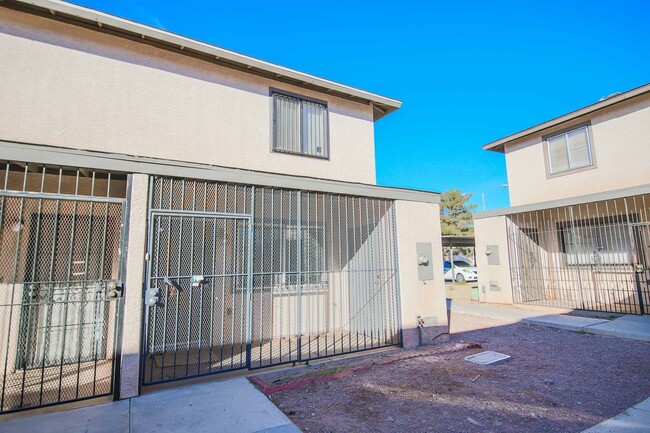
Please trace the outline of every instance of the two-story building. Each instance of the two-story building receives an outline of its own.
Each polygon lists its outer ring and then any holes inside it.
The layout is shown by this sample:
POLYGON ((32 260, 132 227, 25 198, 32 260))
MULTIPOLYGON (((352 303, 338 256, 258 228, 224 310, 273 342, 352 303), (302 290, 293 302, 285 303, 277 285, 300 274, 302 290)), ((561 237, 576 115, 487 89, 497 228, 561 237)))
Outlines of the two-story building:
POLYGON ((417 346, 420 320, 436 335, 447 327, 442 274, 438 194, 375 185, 374 122, 400 107, 400 101, 337 83, 134 22, 57 0, 6 0, 0 4, 0 413, 97 397, 124 398, 139 394, 141 387, 201 375, 299 362, 394 345, 417 346))
POLYGON ((511 208, 477 213, 475 221, 480 300, 486 302, 531 304, 620 313, 647 314, 650 310, 650 84, 626 92, 612 95, 586 107, 488 144, 483 149, 505 153, 511 208))

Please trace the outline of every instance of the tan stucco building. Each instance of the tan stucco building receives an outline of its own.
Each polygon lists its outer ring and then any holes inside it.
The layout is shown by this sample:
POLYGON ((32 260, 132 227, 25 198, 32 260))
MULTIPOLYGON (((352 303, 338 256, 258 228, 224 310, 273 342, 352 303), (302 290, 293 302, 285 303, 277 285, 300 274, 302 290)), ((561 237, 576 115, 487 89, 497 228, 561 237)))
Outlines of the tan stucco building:
POLYGON ((508 303, 523 303, 622 313, 647 314, 650 308, 649 270, 650 259, 650 84, 626 92, 612 95, 586 107, 488 144, 483 149, 505 153, 511 208, 476 213, 475 224, 480 300, 485 302, 508 303))
POLYGON ((0 413, 97 397, 126 398, 153 384, 238 369, 249 369, 298 362, 394 345, 418 345, 420 318, 432 337, 447 327, 441 264, 439 194, 375 186, 374 122, 400 107, 399 101, 316 77, 147 26, 57 0, 9 1, 0 2, 0 370, 0 413))

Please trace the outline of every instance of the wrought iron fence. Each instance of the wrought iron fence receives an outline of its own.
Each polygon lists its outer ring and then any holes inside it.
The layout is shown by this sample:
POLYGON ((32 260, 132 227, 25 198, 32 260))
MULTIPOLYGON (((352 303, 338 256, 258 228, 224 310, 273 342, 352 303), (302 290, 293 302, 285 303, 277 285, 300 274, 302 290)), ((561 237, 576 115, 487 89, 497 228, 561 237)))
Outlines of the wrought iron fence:
POLYGON ((401 343, 393 208, 389 200, 169 178, 152 178, 149 247, 150 258, 148 286, 153 299, 147 307, 145 357, 143 364, 143 382, 147 384, 240 368, 254 368, 313 359, 401 343))
POLYGON ((649 280, 650 234, 650 222, 648 218, 650 202, 647 194, 521 213, 507 216, 507 227, 511 275, 515 302, 619 313, 645 314, 650 304, 649 280))
POLYGON ((115 366, 114 349, 120 309, 118 280, 121 270, 120 247, 127 176, 120 174, 5 161, 0 168, 0 306, 0 413, 111 394, 114 389, 113 381, 115 366))

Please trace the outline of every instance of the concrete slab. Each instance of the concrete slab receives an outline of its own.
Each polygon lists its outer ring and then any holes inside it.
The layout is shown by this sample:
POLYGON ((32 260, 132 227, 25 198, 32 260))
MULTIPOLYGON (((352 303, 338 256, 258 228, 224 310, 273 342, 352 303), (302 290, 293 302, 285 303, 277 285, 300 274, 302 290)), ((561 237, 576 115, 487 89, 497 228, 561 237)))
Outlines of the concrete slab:
POLYGON ((590 326, 587 332, 602 335, 646 341, 650 341, 650 316, 624 316, 609 322, 590 326))
POLYGON ((584 431, 583 433, 646 433, 650 432, 650 411, 640 409, 639 407, 650 407, 650 398, 639 404, 606 421, 584 431))
POLYGON ((650 412, 650 398, 647 399, 634 406, 635 409, 642 410, 649 412, 650 412))
POLYGON ((551 327, 579 332, 585 332, 587 327, 590 327, 608 322, 607 320, 564 315, 548 315, 523 319, 523 322, 530 324, 551 327))
POLYGON ((233 432, 252 433, 275 427, 280 427, 292 424, 290 420, 265 396, 250 384, 245 377, 222 381, 188 385, 153 392, 131 400, 131 433, 151 433, 163 431, 181 433, 233 432))
POLYGON ((285 425, 284 425, 267 429, 259 431, 255 433, 302 433, 300 429, 296 426, 293 424, 287 424, 285 425))
POLYGON ((0 420, 0 432, 7 433, 129 433, 129 400, 107 403, 64 411, 28 416, 7 420, 0 420))
POLYGON ((184 385, 179 383, 177 387, 155 391, 131 399, 45 414, 32 415, 6 420, 0 420, 0 432, 5 433, 153 433, 163 432, 186 433, 215 433, 219 432, 256 433, 260 432, 277 433, 296 433, 300 431, 268 398, 259 391, 245 378, 237 378, 228 380, 184 385))
POLYGON ((451 303, 451 308, 452 314, 464 314, 491 319, 498 320, 507 323, 515 323, 527 318, 531 318, 553 314, 562 314, 570 312, 570 309, 565 309, 527 305, 512 305, 490 304, 480 303, 454 299, 451 303))

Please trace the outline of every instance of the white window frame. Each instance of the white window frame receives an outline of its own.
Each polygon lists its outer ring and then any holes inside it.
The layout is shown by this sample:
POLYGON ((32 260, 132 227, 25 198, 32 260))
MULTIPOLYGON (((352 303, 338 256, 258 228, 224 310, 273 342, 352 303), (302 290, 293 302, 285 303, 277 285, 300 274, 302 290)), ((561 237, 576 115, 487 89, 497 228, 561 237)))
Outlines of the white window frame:
POLYGON ((271 99, 271 149, 273 152, 284 153, 309 157, 329 160, 330 151, 329 140, 329 108, 326 101, 319 100, 302 96, 288 92, 271 89, 270 93, 271 99), (276 95, 290 98, 298 100, 300 104, 300 114, 299 118, 301 123, 300 130, 300 141, 299 145, 300 151, 296 151, 279 147, 276 143, 276 116, 274 98, 276 95), (305 148, 306 131, 302 124, 303 118, 305 114, 304 107, 305 102, 320 105, 324 108, 325 118, 325 138, 321 154, 315 153, 309 153, 305 148))
POLYGON ((548 167, 548 174, 551 176, 559 175, 588 169, 595 167, 595 162, 589 124, 583 124, 576 127, 562 131, 558 133, 544 137, 544 142, 546 154, 546 158, 548 167), (585 165, 581 165, 573 168, 570 153, 568 147, 568 135, 583 129, 586 137, 588 156, 589 154, 589 163, 585 165), (554 139, 559 137, 564 137, 564 144, 569 168, 562 170, 554 170, 551 152, 550 140, 554 139))

